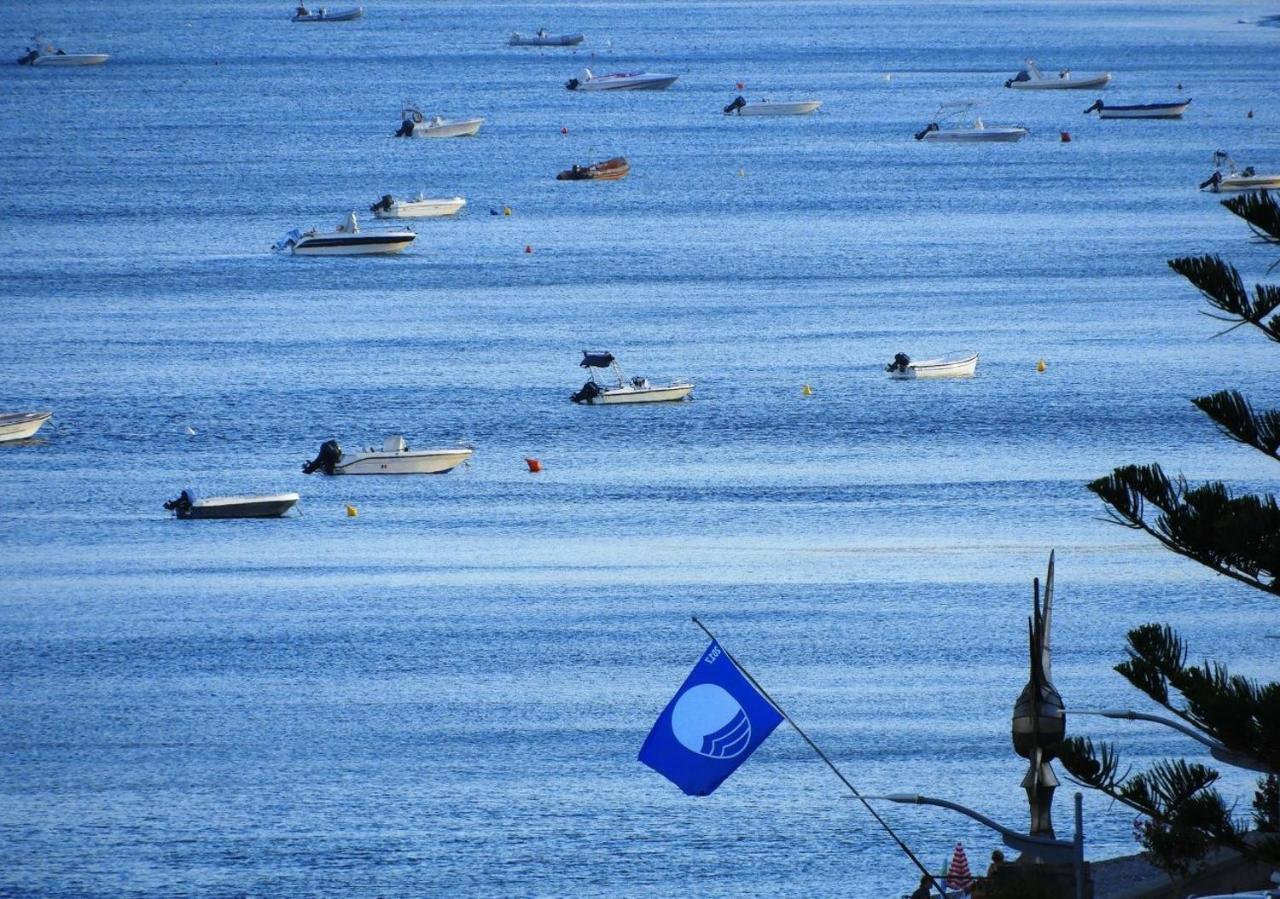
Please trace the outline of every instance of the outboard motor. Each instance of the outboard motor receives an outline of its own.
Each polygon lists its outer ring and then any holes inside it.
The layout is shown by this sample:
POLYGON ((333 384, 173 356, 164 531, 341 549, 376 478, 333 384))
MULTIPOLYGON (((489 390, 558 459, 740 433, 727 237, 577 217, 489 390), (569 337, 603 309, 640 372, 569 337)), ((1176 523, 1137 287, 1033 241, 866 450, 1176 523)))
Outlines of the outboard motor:
POLYGON ((1099 111, 1103 109, 1103 101, 1100 99, 1095 101, 1095 103, 1084 111, 1084 114, 1088 114, 1094 111, 1099 111))
POLYGON ((402 123, 395 135, 397 137, 412 137, 414 128, 414 123, 411 118, 407 118, 402 121, 402 123))
POLYGON ((194 498, 192 494, 187 490, 183 490, 178 497, 163 504, 166 510, 174 511, 179 518, 183 518, 188 515, 193 504, 194 498))
POLYGON ((594 381, 588 380, 579 391, 575 393, 570 397, 572 402, 576 404, 589 402, 601 393, 601 389, 594 381))
POLYGON ((29 50, 27 54, 17 60, 18 64, 23 65, 32 65, 39 55, 38 50, 33 48, 34 49, 29 50))
POLYGON ((325 475, 333 475, 337 464, 341 461, 342 453, 339 443, 335 440, 328 440, 322 444, 316 458, 309 463, 304 464, 302 470, 304 474, 311 474, 320 469, 325 475))
POLYGON ((566 88, 572 91, 577 89, 580 85, 580 81, 576 78, 570 78, 566 83, 566 88))
POLYGON ((1013 83, 1019 83, 1029 81, 1031 80, 1028 72, 1024 69, 1019 71, 1019 73, 1013 78, 1006 80, 1005 85, 1007 87, 1011 87, 1013 83))
POLYGON ((886 371, 891 373, 896 371, 907 372, 911 360, 907 354, 903 353, 896 353, 893 362, 886 367, 886 371))
POLYGON ((388 210, 392 207, 393 199, 392 194, 382 195, 381 199, 370 206, 370 210, 375 213, 381 210, 388 210))
POLYGON ((1203 190, 1207 188, 1216 191, 1222 180, 1222 176, 1220 171, 1215 170, 1211 176, 1199 185, 1199 189, 1203 190))
POLYGON ((930 132, 939 130, 939 127, 937 123, 929 123, 924 129, 914 134, 915 140, 923 140, 926 135, 930 132))
POLYGON ((733 101, 723 109, 724 114, 729 115, 740 109, 746 105, 745 99, 740 95, 733 101))

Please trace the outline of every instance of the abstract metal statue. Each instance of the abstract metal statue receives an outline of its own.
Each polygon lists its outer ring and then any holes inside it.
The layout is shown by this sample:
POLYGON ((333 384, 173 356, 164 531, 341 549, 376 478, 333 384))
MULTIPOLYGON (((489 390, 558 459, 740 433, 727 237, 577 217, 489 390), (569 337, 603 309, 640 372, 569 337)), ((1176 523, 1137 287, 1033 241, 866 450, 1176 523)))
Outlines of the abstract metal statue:
POLYGON ((1030 641, 1030 679, 1015 703, 1012 722, 1012 740, 1015 751, 1029 761, 1029 769, 1022 782, 1030 803, 1031 835, 1054 838, 1051 813, 1053 794, 1059 782, 1050 764, 1056 756, 1056 747, 1065 737, 1066 721, 1063 700, 1051 680, 1051 654, 1050 631, 1053 595, 1054 555, 1051 551, 1046 575, 1043 606, 1040 600, 1040 584, 1038 579, 1033 580, 1033 616, 1029 619, 1030 641))

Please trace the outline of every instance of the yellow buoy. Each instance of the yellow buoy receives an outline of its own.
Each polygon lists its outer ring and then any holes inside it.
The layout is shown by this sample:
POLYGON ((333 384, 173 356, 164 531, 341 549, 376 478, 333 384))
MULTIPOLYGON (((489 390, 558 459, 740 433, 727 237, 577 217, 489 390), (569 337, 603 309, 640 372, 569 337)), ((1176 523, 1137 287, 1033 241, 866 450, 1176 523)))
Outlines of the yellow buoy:
POLYGON ((504 205, 503 210, 503 215, 508 216, 512 215, 511 207, 504 205))
POLYGON ((347 517, 352 518, 357 517, 358 511, 356 507, 348 504, 345 508, 347 517))
POLYGON ((802 391, 802 395, 807 397, 812 396, 813 392, 811 386, 806 383, 803 386, 802 391))
POLYGON ((1036 366, 1036 370, 1041 373, 1046 371, 1047 366, 1043 358, 1038 361, 1036 366))
POLYGON ((737 174, 740 178, 741 177, 745 176, 745 170, 744 168, 740 168, 737 174))

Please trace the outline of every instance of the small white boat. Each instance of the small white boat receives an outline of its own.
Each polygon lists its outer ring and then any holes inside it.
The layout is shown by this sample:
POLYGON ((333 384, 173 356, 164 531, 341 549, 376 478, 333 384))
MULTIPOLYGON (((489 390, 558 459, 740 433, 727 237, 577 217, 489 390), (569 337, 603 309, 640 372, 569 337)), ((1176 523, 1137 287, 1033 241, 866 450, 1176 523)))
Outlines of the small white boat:
POLYGON ((584 68, 578 78, 572 78, 565 84, 569 90, 588 91, 641 90, 663 90, 669 87, 677 80, 678 76, 654 73, 616 73, 597 76, 588 68, 584 68))
POLYGON ((523 35, 518 32, 514 32, 509 36, 508 46, 556 47, 580 45, 584 40, 584 34, 552 34, 543 29, 539 29, 534 35, 523 35))
POLYGON ((1100 99, 1084 111, 1085 115, 1097 110, 1099 119, 1174 119, 1182 117, 1191 100, 1165 103, 1122 105, 1106 105, 1100 99))
POLYGON ((951 118, 958 118, 973 110, 976 104, 972 102, 942 104, 937 112, 938 121, 932 122, 914 135, 916 140, 935 142, 960 142, 965 143, 988 142, 1016 142, 1029 134, 1029 129, 1021 126, 987 125, 981 117, 975 116, 969 124, 957 124, 944 127, 938 123, 951 118))
POLYGON ((438 115, 427 117, 417 108, 407 104, 402 111, 402 123, 395 136, 400 137, 420 137, 441 138, 471 136, 476 134, 485 120, 479 117, 460 120, 448 120, 438 115))
POLYGON ((382 449, 371 447, 363 451, 344 453, 337 441, 331 440, 324 443, 315 459, 303 466, 303 473, 308 474, 320 471, 328 475, 382 475, 443 474, 468 460, 474 452, 468 447, 416 450, 410 449, 401 435, 386 437, 382 449))
POLYGON ((1101 88, 1108 84, 1112 77, 1110 73, 1101 73, 1093 75, 1078 76, 1065 68, 1060 70, 1056 78, 1043 75, 1033 59, 1027 58, 1025 62, 1026 68, 1004 83, 1007 88, 1036 91, 1049 90, 1064 90, 1101 88))
POLYGON ((299 501, 299 494, 292 492, 274 494, 218 496, 198 499, 192 490, 183 490, 178 497, 164 503, 164 508, 174 512, 178 519, 274 518, 283 516, 299 501))
POLYGON ((909 379, 960 378, 974 376, 979 355, 975 352, 964 351, 934 359, 913 361, 904 353, 896 354, 893 362, 885 367, 891 378, 903 380, 909 379))
POLYGON ((33 437, 43 424, 50 418, 52 413, 47 411, 36 412, 0 414, 0 442, 7 442, 24 440, 33 437))
POLYGON ((68 67, 101 65, 107 61, 109 54, 91 53, 69 54, 52 44, 39 38, 35 38, 27 53, 16 61, 22 65, 49 67, 68 67))
POLYGON ((613 355, 607 352, 589 352, 584 350, 580 366, 588 369, 590 376, 581 389, 571 396, 571 401, 577 404, 601 405, 606 404, 627 404, 680 401, 685 399, 695 387, 689 381, 679 380, 664 384, 651 384, 645 377, 626 378, 613 355), (596 379, 595 369, 611 368, 616 376, 616 383, 603 383, 596 379))
POLYGON ((821 101, 813 100, 776 102, 768 100, 748 103, 743 96, 739 96, 723 110, 725 115, 752 116, 799 116, 811 114, 821 106, 821 101))
POLYGON ((377 219, 388 219, 446 217, 456 215, 464 208, 467 202, 463 197, 443 198, 427 198, 420 192, 417 197, 411 200, 397 199, 388 193, 369 207, 377 219))
POLYGON ((1238 170, 1234 161, 1224 150, 1219 150, 1214 153, 1213 160, 1215 170, 1210 177, 1199 185, 1200 190, 1207 190, 1217 193, 1280 188, 1280 174, 1258 174, 1252 166, 1238 170))
POLYGON ((318 7, 313 13, 300 3, 292 17, 293 22, 333 22, 348 21, 360 18, 363 14, 363 7, 357 7, 335 9, 331 10, 325 7, 318 7))
POLYGON ((399 254, 416 240, 416 233, 407 228, 364 231, 359 228, 355 213, 350 212, 345 222, 332 231, 326 232, 311 230, 303 232, 296 229, 283 236, 272 248, 278 252, 290 252, 295 255, 352 255, 399 254))

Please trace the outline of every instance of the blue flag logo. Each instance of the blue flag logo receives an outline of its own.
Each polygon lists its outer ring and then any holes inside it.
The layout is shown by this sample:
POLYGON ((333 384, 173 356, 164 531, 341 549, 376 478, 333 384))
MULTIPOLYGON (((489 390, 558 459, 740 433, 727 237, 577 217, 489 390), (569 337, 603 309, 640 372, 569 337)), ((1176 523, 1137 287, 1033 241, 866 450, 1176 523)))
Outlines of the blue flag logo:
POLYGON ((639 760, 670 780, 688 795, 709 795, 768 737, 783 719, 775 707, 751 684, 723 650, 713 641, 677 693, 659 717, 638 754, 639 760))

